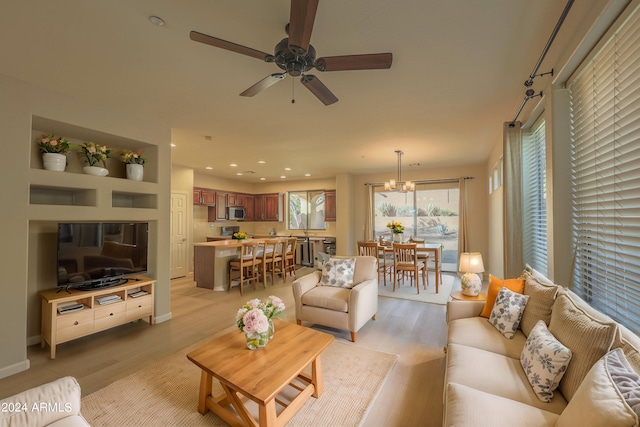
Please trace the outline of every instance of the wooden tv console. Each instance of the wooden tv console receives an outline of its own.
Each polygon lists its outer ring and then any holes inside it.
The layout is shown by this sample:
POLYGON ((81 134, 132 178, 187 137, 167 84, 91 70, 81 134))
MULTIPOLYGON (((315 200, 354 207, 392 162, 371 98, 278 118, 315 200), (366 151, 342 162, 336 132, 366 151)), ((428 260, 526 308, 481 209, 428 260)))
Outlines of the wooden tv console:
POLYGON ((42 299, 42 313, 41 346, 50 345, 50 359, 55 359, 56 345, 65 342, 133 321, 148 317, 149 325, 153 324, 154 310, 154 279, 139 276, 131 278, 125 284, 101 289, 85 291, 70 288, 68 292, 63 288, 46 290, 39 293, 42 299), (57 308, 71 302, 76 302, 83 305, 82 309, 65 313, 59 313, 57 308), (115 301, 101 304, 100 300, 110 296, 119 296, 115 301), (147 293, 136 297, 130 295, 137 291, 143 291, 147 293))

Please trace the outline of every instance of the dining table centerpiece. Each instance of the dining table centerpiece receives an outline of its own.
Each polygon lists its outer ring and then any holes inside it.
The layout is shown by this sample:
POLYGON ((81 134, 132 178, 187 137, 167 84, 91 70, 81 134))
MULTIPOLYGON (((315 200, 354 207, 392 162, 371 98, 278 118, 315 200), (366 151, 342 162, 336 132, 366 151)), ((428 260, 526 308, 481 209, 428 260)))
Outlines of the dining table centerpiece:
POLYGON ((38 142, 39 149, 42 154, 43 166, 45 170, 60 171, 65 171, 67 160, 66 156, 70 148, 68 140, 61 137, 55 138, 53 134, 48 135, 43 135, 38 142))
POLYGON ((106 161, 110 156, 111 150, 106 146, 97 144, 90 141, 82 144, 81 145, 82 154, 87 165, 83 167, 83 171, 87 174, 99 176, 105 176, 109 173, 106 167, 106 161), (99 164, 103 164, 102 168, 99 164))
POLYGON ((236 315, 236 323, 239 330, 245 334, 247 346, 250 350, 255 350, 266 346, 275 333, 274 325, 272 319, 284 316, 285 305, 283 301, 278 297, 272 295, 264 302, 258 299, 253 299, 244 304, 238 311, 236 315))
POLYGON ((146 163, 146 159, 143 157, 141 152, 136 152, 129 150, 123 150, 121 154, 121 160, 125 163, 126 171, 126 177, 131 180, 142 181, 144 173, 144 164, 146 163))
POLYGON ((247 239, 248 236, 246 232, 240 231, 237 232, 233 234, 233 236, 234 239, 241 240, 247 239))
POLYGON ((392 221, 387 223, 386 227, 390 229, 392 231, 393 237, 393 241, 397 243, 401 243, 402 241, 402 235, 404 231, 405 227, 398 221, 392 221))

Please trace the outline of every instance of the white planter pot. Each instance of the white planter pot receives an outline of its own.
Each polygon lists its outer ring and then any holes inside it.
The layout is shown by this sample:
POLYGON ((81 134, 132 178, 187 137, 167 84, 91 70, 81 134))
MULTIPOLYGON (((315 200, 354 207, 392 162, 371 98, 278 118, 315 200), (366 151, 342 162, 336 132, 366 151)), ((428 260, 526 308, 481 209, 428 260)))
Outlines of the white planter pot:
POLYGON ((45 170, 58 171, 64 171, 66 166, 66 162, 67 160, 66 155, 58 153, 43 153, 42 155, 43 161, 43 165, 45 170))
POLYGON ((142 181, 144 172, 144 168, 143 165, 139 164, 126 164, 126 173, 127 179, 139 181, 142 181))
POLYGON ((393 242, 398 243, 402 243, 403 237, 404 236, 400 233, 393 233, 393 242))
POLYGON ((108 170, 105 168, 93 166, 84 166, 83 169, 84 173, 96 176, 104 176, 108 175, 108 170))

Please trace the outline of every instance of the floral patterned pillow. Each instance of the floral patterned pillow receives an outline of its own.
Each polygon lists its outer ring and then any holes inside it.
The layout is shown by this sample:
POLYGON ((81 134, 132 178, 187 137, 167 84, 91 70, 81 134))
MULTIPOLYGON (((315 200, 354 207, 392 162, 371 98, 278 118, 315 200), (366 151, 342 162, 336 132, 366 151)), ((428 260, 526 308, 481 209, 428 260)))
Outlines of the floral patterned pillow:
POLYGON ((354 285, 353 280, 355 264, 355 258, 341 259, 332 258, 324 263, 323 267, 321 280, 319 284, 321 286, 329 286, 347 288, 352 288, 354 285))
POLYGON ((507 338, 512 340, 518 328, 526 305, 530 296, 514 292, 506 287, 502 287, 497 295, 496 300, 488 320, 491 324, 507 338))
POLYGON ((554 395, 553 391, 557 388, 566 371, 572 356, 571 350, 565 346, 552 335, 548 330, 546 325, 543 320, 539 320, 531 331, 526 342, 520 357, 521 364, 528 379, 534 391, 539 399, 544 402, 550 402, 554 395))

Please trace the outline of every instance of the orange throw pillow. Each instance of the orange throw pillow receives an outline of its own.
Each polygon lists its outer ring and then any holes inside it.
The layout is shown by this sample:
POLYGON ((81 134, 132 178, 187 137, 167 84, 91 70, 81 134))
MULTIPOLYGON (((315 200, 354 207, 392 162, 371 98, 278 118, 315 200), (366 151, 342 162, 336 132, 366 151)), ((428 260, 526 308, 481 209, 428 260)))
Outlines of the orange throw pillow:
POLYGON ((490 275, 490 282, 487 293, 487 298, 482 313, 479 315, 486 318, 489 318, 499 292, 502 287, 506 287, 510 290, 517 293, 523 294, 525 281, 524 279, 508 279, 502 280, 490 275))

